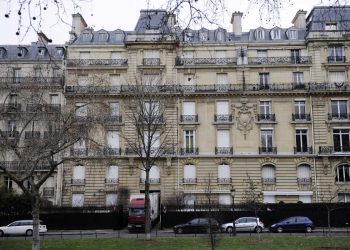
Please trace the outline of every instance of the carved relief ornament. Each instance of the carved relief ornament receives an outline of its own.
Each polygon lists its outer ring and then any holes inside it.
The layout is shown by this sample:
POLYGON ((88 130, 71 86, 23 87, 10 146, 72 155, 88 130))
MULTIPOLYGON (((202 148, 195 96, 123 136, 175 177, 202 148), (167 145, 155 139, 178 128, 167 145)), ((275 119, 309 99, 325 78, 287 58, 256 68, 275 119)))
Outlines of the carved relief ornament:
POLYGON ((253 129, 254 119, 254 117, 257 113, 257 105, 252 103, 248 103, 248 98, 244 97, 240 98, 240 103, 234 104, 233 107, 235 112, 234 113, 236 117, 237 121, 237 127, 240 132, 244 135, 244 139, 246 139, 246 135, 250 132, 249 131, 253 129))

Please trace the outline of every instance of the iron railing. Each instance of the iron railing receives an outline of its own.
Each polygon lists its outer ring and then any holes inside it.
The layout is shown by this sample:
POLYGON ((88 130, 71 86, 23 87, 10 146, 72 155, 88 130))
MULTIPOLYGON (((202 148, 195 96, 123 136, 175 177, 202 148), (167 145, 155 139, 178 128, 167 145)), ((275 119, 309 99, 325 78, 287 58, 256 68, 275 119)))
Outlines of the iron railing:
POLYGON ((299 185, 308 185, 312 183, 312 178, 308 178, 310 177, 306 178, 297 178, 297 181, 299 185))
POLYGON ((221 123, 233 122, 232 121, 232 115, 225 115, 221 114, 217 114, 215 115, 214 116, 214 122, 221 123))
POLYGON ((276 183, 276 178, 261 178, 262 185, 263 184, 272 184, 272 185, 276 183))
POLYGON ((275 121, 275 114, 258 114, 257 116, 257 120, 260 121, 275 121))
POLYGON ((115 148, 108 147, 104 148, 104 154, 108 156, 114 156, 121 155, 121 148, 115 148))
POLYGON ((8 131, 1 131, 0 133, 4 136, 8 138, 15 138, 19 136, 19 131, 14 130, 10 130, 8 131))
POLYGON ((197 155, 199 154, 199 150, 198 147, 194 147, 192 148, 181 148, 180 150, 180 154, 183 155, 197 155))
POLYGON ((74 185, 85 185, 85 179, 71 179, 71 184, 74 185))
POLYGON ((66 86, 65 89, 66 93, 79 93, 83 94, 87 93, 100 94, 105 94, 120 93, 121 89, 121 86, 102 85, 100 86, 86 86, 72 85, 68 85, 70 86, 66 86))
POLYGON ((312 154, 313 152, 313 148, 311 147, 294 147, 294 154, 312 154))
POLYGON ((143 58, 143 65, 146 66, 156 66, 160 65, 160 58, 143 58))
POLYGON ((181 115, 180 118, 180 122, 185 123, 194 123, 198 122, 198 115, 181 115))
MULTIPOLYGON (((23 170, 33 167, 29 165, 25 165, 28 163, 27 162, 23 163, 21 163, 18 161, 0 161, 0 165, 8 170, 15 171, 23 170)), ((37 171, 45 170, 49 170, 50 168, 49 164, 41 162, 41 163, 36 164, 34 168, 37 171)), ((56 164, 56 162, 53 163, 56 164)))
POLYGON ((349 120, 350 114, 348 113, 328 113, 328 120, 349 120))
POLYGON ((215 154, 218 155, 232 155, 233 153, 233 147, 215 147, 215 154))
POLYGON ((56 113, 61 111, 61 104, 45 104, 45 111, 48 112, 52 113, 56 113))
POLYGON ((26 107, 26 111, 29 112, 41 112, 43 109, 43 105, 41 104, 27 104, 26 107))
POLYGON ((344 146, 339 145, 335 146, 320 146, 319 149, 319 154, 327 154, 340 153, 344 153, 349 154, 350 152, 350 147, 348 146, 344 146))
POLYGON ((303 90, 307 89, 307 84, 305 83, 297 83, 293 82, 292 85, 292 89, 295 90, 303 90))
POLYGON ((248 60, 248 64, 254 64, 252 65, 263 64, 310 64, 311 62, 311 56, 294 56, 296 57, 291 56, 287 56, 285 57, 249 57, 248 60))
POLYGON ((330 63, 345 63, 346 61, 346 60, 345 56, 328 56, 327 58, 327 62, 330 63))
POLYGON ((310 114, 292 114, 292 121, 311 121, 311 117, 310 114))
POLYGON ((237 63, 237 59, 235 58, 185 58, 177 57, 175 61, 175 65, 177 66, 194 65, 226 65, 224 64, 232 65, 237 63))
POLYGON ((163 115, 140 115, 139 120, 139 122, 146 124, 159 124, 164 123, 164 119, 163 115))
POLYGON ((11 103, 7 104, 4 104, 0 105, 0 111, 2 112, 6 112, 10 113, 15 112, 20 112, 21 110, 21 104, 17 103, 11 103))
POLYGON ((232 178, 217 178, 217 183, 222 184, 228 184, 232 183, 232 178))
POLYGON ((277 147, 259 147, 259 154, 277 154, 277 147))
POLYGON ((54 197, 54 187, 44 187, 43 190, 43 197, 54 197))
POLYGON ((104 116, 102 119, 104 122, 109 123, 121 123, 122 121, 122 116, 120 115, 106 115, 108 116, 104 116))
POLYGON ((68 59, 67 61, 67 65, 68 67, 85 66, 97 66, 101 65, 106 66, 127 66, 128 64, 128 59, 68 59))
POLYGON ((105 178, 105 184, 110 184, 111 185, 119 183, 119 178, 105 178))
POLYGON ((64 78, 62 77, 0 77, 0 85, 3 84, 19 84, 23 85, 28 84, 47 84, 47 85, 51 84, 55 85, 57 84, 62 85, 64 81, 64 78))
POLYGON ((184 184, 193 184, 197 183, 197 178, 183 178, 182 181, 184 184))
POLYGON ((41 135, 40 131, 25 131, 25 139, 40 139, 40 135, 41 135))
POLYGON ((77 149, 71 149, 71 156, 87 156, 88 154, 88 149, 86 148, 79 148, 77 149))
MULTIPOLYGON (((152 184, 160 184, 160 178, 149 178, 149 183, 152 184)), ((140 183, 143 184, 146 182, 146 178, 140 178, 140 183)))

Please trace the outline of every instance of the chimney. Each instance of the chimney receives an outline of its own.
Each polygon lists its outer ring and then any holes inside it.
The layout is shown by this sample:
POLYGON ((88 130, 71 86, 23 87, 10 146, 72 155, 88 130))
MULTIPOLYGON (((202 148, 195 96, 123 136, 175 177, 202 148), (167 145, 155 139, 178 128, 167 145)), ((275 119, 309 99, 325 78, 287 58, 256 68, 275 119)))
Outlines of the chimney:
POLYGON ((295 16, 292 21, 293 26, 297 28, 306 28, 306 17, 307 11, 302 10, 298 10, 295 16))
POLYGON ((53 41, 47 37, 43 32, 38 32, 37 35, 38 35, 38 39, 37 44, 47 45, 49 43, 53 41))
POLYGON ((167 27, 169 28, 170 32, 174 32, 175 30, 176 18, 175 14, 168 14, 167 17, 167 27))
POLYGON ((232 12, 231 23, 233 28, 233 32, 235 36, 241 36, 242 34, 242 26, 241 21, 243 14, 242 12, 234 12, 233 14, 232 12))
POLYGON ((81 14, 77 13, 78 14, 72 14, 72 30, 70 31, 71 39, 73 38, 72 35, 75 38, 79 37, 79 36, 84 29, 87 28, 87 24, 81 14))

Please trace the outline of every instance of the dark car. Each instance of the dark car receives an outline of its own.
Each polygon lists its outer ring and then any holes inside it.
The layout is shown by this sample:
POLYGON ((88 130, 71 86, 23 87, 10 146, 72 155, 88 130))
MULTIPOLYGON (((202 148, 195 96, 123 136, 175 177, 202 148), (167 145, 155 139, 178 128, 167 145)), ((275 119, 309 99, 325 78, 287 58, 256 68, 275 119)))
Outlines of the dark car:
POLYGON ((294 217, 290 217, 280 221, 270 226, 270 228, 269 228, 271 232, 276 232, 281 233, 285 231, 303 231, 309 233, 310 233, 314 230, 314 225, 312 221, 307 217, 300 216, 296 216, 294 217))
POLYGON ((184 233, 205 233, 209 231, 209 225, 213 231, 218 231, 219 227, 219 223, 215 219, 209 218, 196 218, 184 224, 175 225, 173 229, 175 233, 181 234, 184 233))

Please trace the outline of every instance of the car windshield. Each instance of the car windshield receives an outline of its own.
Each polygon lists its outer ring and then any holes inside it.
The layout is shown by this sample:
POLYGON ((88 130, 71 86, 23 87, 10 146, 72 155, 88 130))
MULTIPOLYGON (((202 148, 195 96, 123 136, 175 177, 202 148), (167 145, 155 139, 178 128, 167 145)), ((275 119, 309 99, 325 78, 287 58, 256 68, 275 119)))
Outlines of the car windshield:
POLYGON ((132 208, 134 209, 129 209, 129 216, 139 216, 144 215, 144 209, 140 208, 132 208))

